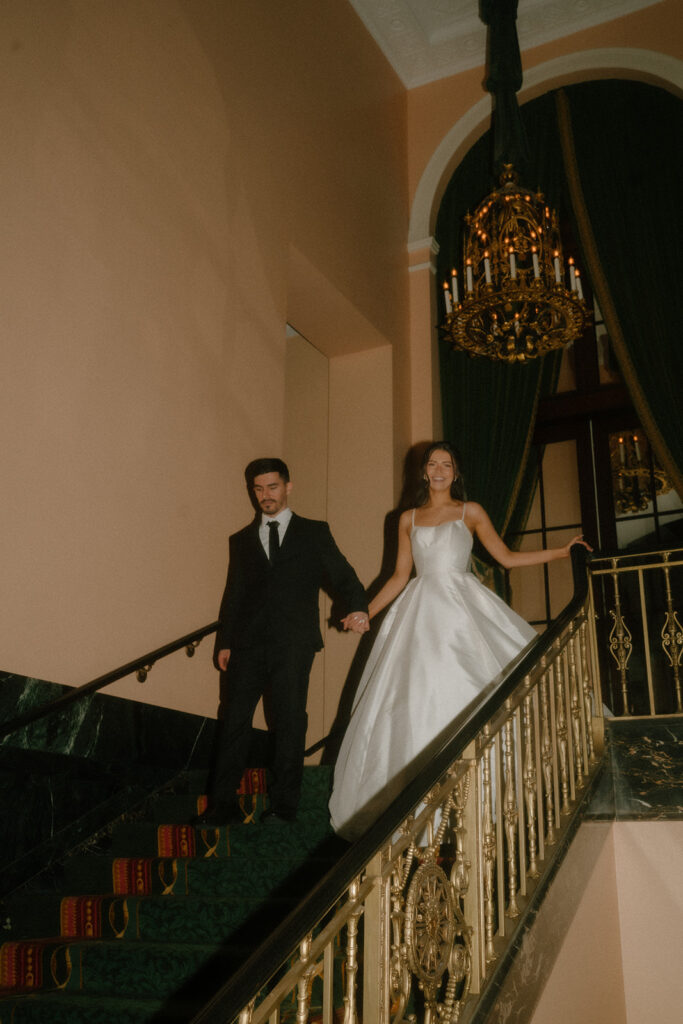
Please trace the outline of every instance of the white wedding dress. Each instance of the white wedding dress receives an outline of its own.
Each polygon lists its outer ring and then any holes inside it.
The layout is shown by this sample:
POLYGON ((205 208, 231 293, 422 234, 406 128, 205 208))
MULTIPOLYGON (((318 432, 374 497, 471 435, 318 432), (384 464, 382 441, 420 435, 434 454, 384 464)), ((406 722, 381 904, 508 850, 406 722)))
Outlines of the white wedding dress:
POLYGON ((457 718, 498 681, 501 673, 538 633, 468 571, 473 537, 464 521, 465 507, 462 519, 431 526, 414 525, 414 516, 410 543, 417 574, 391 606, 381 626, 360 681, 349 722, 336 763, 330 807, 332 825, 336 832, 351 841, 362 834, 430 759, 457 718))

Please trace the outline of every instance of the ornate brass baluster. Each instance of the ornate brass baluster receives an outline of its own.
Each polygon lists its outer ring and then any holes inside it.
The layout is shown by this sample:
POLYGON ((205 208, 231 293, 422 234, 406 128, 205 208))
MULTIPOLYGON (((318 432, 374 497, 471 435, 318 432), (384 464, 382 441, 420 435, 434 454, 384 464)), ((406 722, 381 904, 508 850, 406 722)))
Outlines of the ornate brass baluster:
MULTIPOLYGON (((346 984, 346 992, 343 998, 344 1004, 344 1024, 357 1024, 356 999, 356 980, 358 972, 358 922, 362 912, 362 907, 358 906, 348 919, 347 928, 346 984)), ((355 878, 349 889, 349 902, 356 903, 358 899, 359 887, 359 881, 355 878)), ((305 1024, 307 1017, 303 1017, 300 1024, 305 1024)), ((297 1015, 297 1024, 299 1024, 299 1019, 297 1015)))
POLYGON ((302 964, 307 965, 306 969, 302 973, 297 982, 297 1009, 296 1020, 297 1024, 306 1024, 309 1015, 311 992, 311 971, 315 969, 313 965, 309 964, 312 937, 310 934, 300 942, 300 960, 302 964))
POLYGON ((581 679, 586 727, 586 740, 588 757, 589 761, 595 760, 595 752, 592 722, 593 712, 593 702, 592 685, 588 662, 587 636, 588 622, 583 622, 579 630, 580 646, 581 679))
MULTIPOLYGON (((508 884, 508 899, 507 916, 513 919, 520 915, 517 900, 518 867, 516 834, 519 817, 515 780, 514 757, 514 733, 512 719, 508 718, 504 726, 505 751, 504 756, 504 780, 503 815, 507 854, 508 884)), ((509 715, 511 713, 511 702, 507 700, 506 704, 509 715)))
POLYGON ((429 820, 428 831, 430 838, 428 846, 437 855, 446 834, 449 829, 449 815, 453 803, 451 793, 443 801, 442 786, 437 785, 425 795, 425 803, 433 806, 441 801, 441 806, 429 820), (434 829, 434 823, 438 817, 438 825, 434 829))
POLYGON ((617 665, 619 670, 624 716, 629 716, 627 684, 627 666, 633 650, 631 633, 626 624, 621 612, 621 608, 617 568, 618 558, 612 558, 611 563, 614 570, 611 574, 613 579, 615 607, 610 613, 614 621, 609 638, 609 650, 617 665))
POLYGON ((255 999, 254 997, 244 1009, 240 1011, 238 1019, 238 1024, 251 1024, 253 1017, 253 1013, 255 1005, 255 999))
POLYGON ((670 569, 667 563, 671 552, 663 552, 664 563, 663 568, 665 579, 667 611, 664 624, 661 633, 663 649, 673 670, 676 699, 676 711, 681 712, 683 708, 680 668, 683 657, 683 630, 676 611, 673 606, 672 594, 670 582, 670 569))
POLYGON ((448 978, 442 1002, 437 1005, 436 1021, 440 1024, 457 1024, 470 993, 472 982, 472 929, 467 923, 459 906, 454 905, 455 927, 455 938, 448 964, 448 978), (458 999, 458 988, 460 992, 458 999))
POLYGON ((465 851, 467 831, 464 826, 464 814, 469 795, 470 783, 470 776, 468 772, 458 783, 453 792, 455 825, 454 830, 456 849, 455 860, 451 874, 451 883, 457 899, 462 900, 469 891, 471 862, 466 857, 465 851))
POLYGON ((459 895, 464 917, 474 925, 470 930, 471 964, 470 983, 474 992, 480 993, 486 971, 484 936, 483 864, 482 851, 482 790, 481 763, 479 751, 480 741, 478 736, 463 752, 463 763, 468 766, 466 779, 463 779, 463 799, 458 799, 459 812, 462 816, 462 829, 458 835, 462 844, 462 867, 456 869, 456 878, 462 875, 462 882, 454 886, 454 892, 459 895), (464 883, 468 887, 462 892, 464 883))
POLYGON ((541 756, 545 799, 546 841, 549 846, 555 843, 554 808, 553 761, 552 738, 550 718, 549 688, 552 671, 551 665, 544 675, 540 684, 541 714, 541 756))
POLYGON ((583 747, 581 733, 581 704, 577 674, 577 669, 575 643, 575 637, 571 637, 568 647, 569 672, 570 716, 572 730, 576 779, 576 783, 579 788, 583 785, 584 776, 588 770, 588 766, 583 764, 583 747))
MULTIPOLYGON (((489 742, 482 754, 483 820, 482 835, 485 935, 485 957, 487 963, 494 961, 496 957, 493 943, 495 914, 494 883, 496 856, 496 834, 493 817, 493 797, 491 779, 491 754, 492 746, 489 742)), ((484 726, 484 735, 488 735, 489 727, 484 726)))
MULTIPOLYGON (((523 780, 526 811, 526 820, 528 855, 528 875, 532 878, 538 877, 538 843, 536 809, 537 803, 537 775, 534 756, 532 718, 532 695, 528 692, 523 701, 523 753, 524 759, 523 780)), ((530 680, 527 676, 526 685, 530 687, 530 680)))
POLYGON ((469 995, 471 971, 471 953, 469 945, 468 930, 466 926, 461 928, 460 934, 465 938, 463 943, 454 944, 449 966, 449 976, 443 1000, 437 1007, 437 1019, 440 1024, 456 1024, 469 995), (466 982, 460 1000, 456 999, 457 989, 462 982, 466 982))
POLYGON ((554 663, 555 685, 555 715, 559 765, 560 787, 562 802, 562 813, 568 813, 570 808, 569 795, 568 742, 568 730, 565 703, 564 670, 559 638, 554 644, 558 652, 554 663))
POLYGON ((391 891, 391 922, 392 936, 390 956, 390 974, 389 981, 391 1002, 395 1009, 393 1021, 402 1021, 404 1012, 412 987, 412 976, 409 969, 406 943, 403 938, 405 926, 405 895, 404 890, 414 857, 415 847, 412 845, 397 861, 392 872, 391 891))

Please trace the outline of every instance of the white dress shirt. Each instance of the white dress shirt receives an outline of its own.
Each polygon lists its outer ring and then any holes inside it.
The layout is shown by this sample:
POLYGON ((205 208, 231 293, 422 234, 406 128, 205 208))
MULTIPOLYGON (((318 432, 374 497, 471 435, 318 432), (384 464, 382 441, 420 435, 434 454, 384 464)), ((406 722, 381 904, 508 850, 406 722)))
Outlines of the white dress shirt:
POLYGON ((283 539, 293 513, 291 509, 287 506, 279 512, 276 516, 270 517, 262 515, 261 522, 259 528, 259 536, 266 555, 269 555, 269 530, 268 523, 273 522, 279 522, 279 528, 278 532, 280 545, 282 545, 283 539))

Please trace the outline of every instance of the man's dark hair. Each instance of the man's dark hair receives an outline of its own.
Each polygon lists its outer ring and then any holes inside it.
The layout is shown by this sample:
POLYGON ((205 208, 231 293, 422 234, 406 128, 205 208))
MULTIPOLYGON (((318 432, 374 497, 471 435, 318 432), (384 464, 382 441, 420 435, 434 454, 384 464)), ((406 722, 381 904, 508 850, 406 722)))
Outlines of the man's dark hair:
POLYGON ((260 458, 252 461, 248 464, 245 470, 245 480, 250 491, 253 486, 254 480, 257 476, 274 472, 279 474, 285 483, 288 483, 290 479, 288 467, 284 461, 278 458, 260 458))

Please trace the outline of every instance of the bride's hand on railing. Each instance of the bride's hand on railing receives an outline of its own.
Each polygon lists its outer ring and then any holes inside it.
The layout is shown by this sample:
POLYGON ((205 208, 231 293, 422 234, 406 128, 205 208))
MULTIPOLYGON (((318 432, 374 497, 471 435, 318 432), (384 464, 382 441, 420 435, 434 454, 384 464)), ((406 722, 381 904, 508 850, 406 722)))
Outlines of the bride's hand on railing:
POLYGON ((587 551, 592 552, 593 550, 592 546, 587 543, 583 538, 583 534, 574 536, 562 549, 566 557, 570 557, 571 548, 575 545, 580 545, 587 549, 587 551))

